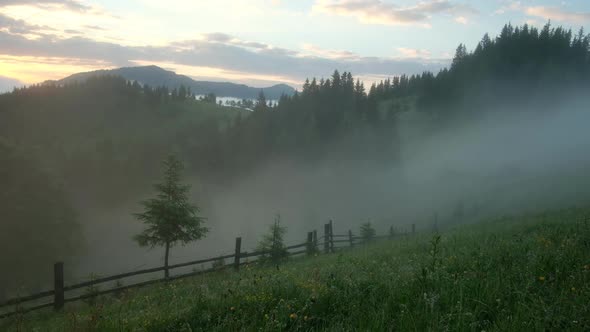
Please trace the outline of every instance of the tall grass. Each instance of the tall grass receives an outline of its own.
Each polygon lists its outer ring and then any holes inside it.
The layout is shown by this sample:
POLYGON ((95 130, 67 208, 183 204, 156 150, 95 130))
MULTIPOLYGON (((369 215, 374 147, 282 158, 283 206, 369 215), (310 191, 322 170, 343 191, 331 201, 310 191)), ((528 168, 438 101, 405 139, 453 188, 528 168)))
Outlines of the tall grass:
POLYGON ((95 330, 100 331, 240 331, 317 330, 426 331, 430 330, 473 331, 590 330, 590 221, 585 210, 571 209, 533 215, 505 218, 491 222, 459 227, 436 234, 425 234, 382 241, 334 254, 296 260, 275 268, 247 266, 238 273, 230 271, 167 283, 130 292, 118 298, 108 297, 99 298, 93 306, 79 304, 56 314, 49 311, 29 314, 0 322, 0 330, 45 331, 95 330))

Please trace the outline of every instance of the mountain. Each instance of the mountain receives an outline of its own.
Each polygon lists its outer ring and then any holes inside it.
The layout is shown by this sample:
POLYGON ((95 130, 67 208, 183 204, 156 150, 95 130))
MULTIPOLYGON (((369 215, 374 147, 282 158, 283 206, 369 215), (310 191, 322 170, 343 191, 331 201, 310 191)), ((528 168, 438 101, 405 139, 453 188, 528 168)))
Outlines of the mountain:
POLYGON ((88 72, 78 73, 57 81, 58 84, 86 81, 89 77, 110 75, 115 76, 120 76, 128 80, 134 81, 154 87, 159 86, 165 86, 171 89, 178 88, 182 85, 189 87, 194 94, 201 95, 212 93, 219 97, 230 97, 252 99, 257 98, 260 91, 262 89, 267 99, 279 99, 282 94, 291 95, 295 92, 295 89, 285 84, 279 84, 263 88, 256 88, 241 84, 226 82, 196 81, 185 75, 179 75, 171 71, 166 70, 157 66, 141 66, 139 67, 129 67, 107 70, 100 70, 88 72))

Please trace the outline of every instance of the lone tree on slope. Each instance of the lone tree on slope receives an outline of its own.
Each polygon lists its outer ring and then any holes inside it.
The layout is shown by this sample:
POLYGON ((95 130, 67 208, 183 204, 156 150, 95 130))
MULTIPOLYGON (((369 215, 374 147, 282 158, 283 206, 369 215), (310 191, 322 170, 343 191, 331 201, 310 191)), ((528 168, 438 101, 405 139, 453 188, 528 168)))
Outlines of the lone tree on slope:
POLYGON ((141 247, 148 246, 152 248, 156 246, 165 246, 165 277, 169 278, 168 261, 170 248, 179 242, 184 245, 192 241, 198 240, 204 237, 208 231, 207 227, 203 226, 205 218, 198 215, 200 212, 199 207, 190 203, 187 195, 190 189, 190 185, 182 185, 179 178, 183 168, 182 164, 175 156, 169 156, 164 162, 164 178, 162 183, 153 185, 157 192, 157 197, 141 202, 145 212, 134 214, 136 218, 144 223, 147 228, 133 238, 141 247))

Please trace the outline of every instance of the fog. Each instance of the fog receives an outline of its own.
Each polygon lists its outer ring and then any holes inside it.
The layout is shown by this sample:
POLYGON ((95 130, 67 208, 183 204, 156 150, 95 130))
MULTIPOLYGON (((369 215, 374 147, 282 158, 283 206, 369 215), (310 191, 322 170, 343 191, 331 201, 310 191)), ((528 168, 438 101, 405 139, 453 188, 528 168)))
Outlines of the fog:
MULTIPOLYGON (((357 233, 361 223, 370 219, 382 235, 393 225, 398 231, 407 231, 414 222, 419 230, 431 230, 435 213, 440 227, 457 223, 472 222, 507 214, 584 204, 590 196, 590 179, 586 171, 590 165, 590 141, 588 99, 582 94, 570 96, 557 110, 519 109, 497 109, 480 112, 483 116, 440 126, 426 114, 404 113, 398 119, 400 157, 398 162, 391 164, 363 160, 335 161, 329 159, 313 164, 291 160, 273 160, 258 168, 256 172, 240 179, 230 186, 218 187, 194 176, 187 179, 193 186, 192 197, 201 207, 210 231, 207 238, 186 246, 177 246, 170 251, 172 263, 233 253, 235 236, 242 236, 242 250, 251 250, 279 212, 283 225, 288 227, 287 244, 303 243, 307 231, 317 230, 321 236, 324 222, 333 219, 335 233, 343 234, 350 229, 357 233)), ((119 208, 106 211, 87 206, 79 213, 87 241, 87 250, 66 265, 74 279, 83 279, 91 273, 105 276, 163 264, 164 249, 139 248, 130 238, 143 228, 130 214, 141 209, 138 202, 154 194, 146 193, 136 201, 124 202, 119 208)))

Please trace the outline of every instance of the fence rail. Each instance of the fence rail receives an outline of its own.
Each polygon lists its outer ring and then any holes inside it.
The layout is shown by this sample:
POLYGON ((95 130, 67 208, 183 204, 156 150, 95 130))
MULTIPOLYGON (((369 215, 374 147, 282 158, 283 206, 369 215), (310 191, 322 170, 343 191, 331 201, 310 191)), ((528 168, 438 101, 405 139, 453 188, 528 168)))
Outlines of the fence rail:
POLYGON ((110 281, 118 280, 124 278, 139 275, 152 273, 161 271, 165 270, 165 267, 158 267, 156 268, 144 269, 112 276, 100 278, 95 279, 80 283, 67 286, 63 287, 64 291, 68 291, 83 288, 110 281))
MULTIPOLYGON (((256 263, 260 260, 242 262, 241 259, 253 257, 263 257, 272 253, 272 250, 247 252, 241 252, 241 237, 237 237, 235 244, 235 253, 170 265, 139 270, 95 279, 66 286, 64 286, 63 263, 59 262, 54 265, 54 289, 30 295, 10 299, 0 303, 0 308, 15 305, 15 310, 7 312, 0 313, 0 319, 17 314, 22 314, 43 308, 52 307, 56 310, 61 309, 65 303, 78 301, 98 296, 125 291, 130 289, 167 281, 175 280, 192 276, 219 271, 232 267, 237 270, 244 265, 256 263), (216 266, 207 269, 139 282, 128 285, 116 287, 100 291, 93 291, 73 297, 66 297, 64 293, 85 288, 107 282, 135 276, 149 274, 188 266, 221 261, 234 258, 233 263, 216 266), (39 304, 34 306, 20 307, 22 303, 36 301, 53 295, 53 302, 39 304)), ((318 254, 323 246, 325 253, 332 253, 339 249, 350 248, 365 241, 364 237, 354 236, 350 229, 346 235, 333 233, 333 222, 331 221, 324 225, 324 236, 317 237, 317 231, 308 232, 306 242, 285 247, 286 250, 305 248, 297 251, 288 252, 288 256, 307 254, 318 254), (341 243, 348 243, 348 246, 334 246, 341 243)), ((373 238, 390 238, 395 235, 390 231, 390 235, 377 236, 373 238)), ((412 223, 412 234, 415 233, 415 225, 412 223)))
POLYGON ((31 295, 27 296, 20 297, 8 300, 2 303, 0 303, 0 307, 6 306, 14 304, 18 304, 23 302, 35 300, 45 297, 52 296, 54 295, 54 290, 48 290, 50 291, 46 291, 31 295))

